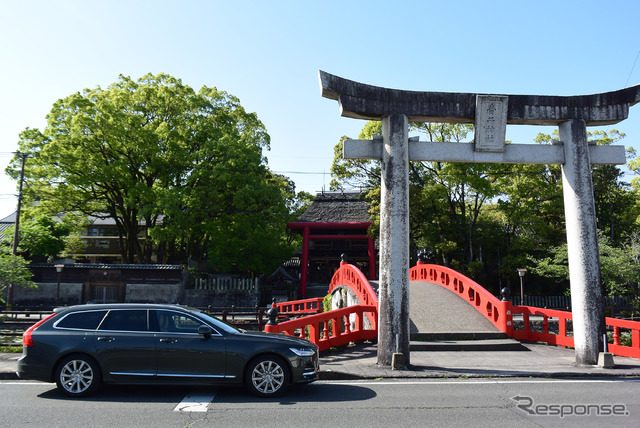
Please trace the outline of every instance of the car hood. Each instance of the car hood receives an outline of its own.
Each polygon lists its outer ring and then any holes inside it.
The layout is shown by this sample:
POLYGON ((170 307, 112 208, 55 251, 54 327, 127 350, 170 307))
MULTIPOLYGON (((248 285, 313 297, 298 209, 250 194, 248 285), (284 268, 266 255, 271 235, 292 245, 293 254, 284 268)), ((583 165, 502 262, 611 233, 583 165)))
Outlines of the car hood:
POLYGON ((257 339, 262 339, 267 338, 270 340, 276 340, 283 343, 287 343, 292 345, 310 347, 316 347, 313 343, 308 340, 286 335, 282 334, 271 333, 252 331, 243 331, 243 336, 247 336, 254 337, 257 339))

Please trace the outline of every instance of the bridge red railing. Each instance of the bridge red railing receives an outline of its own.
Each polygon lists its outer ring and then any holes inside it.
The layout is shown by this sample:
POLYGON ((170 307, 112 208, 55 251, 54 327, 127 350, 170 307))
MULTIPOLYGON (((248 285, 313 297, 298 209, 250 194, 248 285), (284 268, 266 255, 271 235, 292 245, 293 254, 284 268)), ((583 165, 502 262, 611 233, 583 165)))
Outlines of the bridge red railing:
MULTIPOLYGON (((378 306, 377 295, 364 275, 354 266, 342 262, 340 267, 333 276, 329 289, 329 294, 339 287, 348 287, 357 297, 361 304, 322 313, 322 298, 293 301, 275 304, 279 311, 285 313, 313 314, 274 325, 265 325, 265 331, 285 334, 309 339, 323 350, 353 342, 377 338, 377 316, 378 306)), ((495 326, 509 337, 526 342, 544 342, 548 344, 569 347, 574 347, 571 312, 526 306, 517 306, 508 301, 502 301, 471 279, 447 267, 419 263, 410 270, 410 280, 415 281, 425 281, 443 286, 465 300, 486 317, 495 326)), ((607 329, 612 333, 609 339, 608 351, 619 356, 640 358, 640 322, 606 317, 607 329)))
POLYGON ((332 293, 338 287, 348 287, 358 299, 361 304, 323 312, 323 298, 308 299, 274 304, 280 313, 308 315, 300 318, 265 326, 265 332, 282 333, 307 339, 315 343, 321 351, 353 342, 377 338, 377 296, 364 274, 356 267, 345 262, 341 262, 340 268, 334 273, 328 290, 328 294, 332 293))
MULTIPOLYGON (((425 281, 441 285, 455 293, 473 306, 488 319, 501 331, 518 340, 528 342, 543 342, 548 344, 569 347, 574 347, 571 312, 533 307, 512 305, 511 302, 500 300, 474 281, 459 273, 446 267, 418 262, 416 266, 410 270, 410 279, 414 281, 425 281), (518 319, 520 314, 522 318, 522 323, 518 319)), ((627 357, 640 358, 640 322, 607 317, 605 320, 607 328, 612 334, 608 341, 608 351, 615 355, 627 357)))
POLYGON ((612 329, 612 343, 608 344, 609 351, 615 355, 618 355, 627 357, 640 358, 640 322, 607 317, 605 317, 606 325, 612 329), (623 345, 620 343, 621 335, 621 330, 626 330, 632 340, 630 345, 623 345))
MULTIPOLYGON (((512 306, 513 315, 522 315, 523 320, 522 329, 515 329, 518 323, 514 321, 513 337, 518 340, 530 342, 544 342, 550 344, 568 347, 574 347, 574 343, 572 327, 572 312, 524 306, 512 306)), ((615 355, 627 357, 640 358, 640 322, 606 317, 605 322, 607 329, 611 334, 608 340, 608 351, 615 355)))
POLYGON ((265 325, 265 332, 282 333, 287 335, 305 338, 316 344, 321 351, 353 342, 375 339, 378 333, 377 328, 377 305, 355 305, 344 308, 307 316, 273 325, 265 325), (375 315, 376 322, 366 327, 364 316, 370 313, 375 315))
MULTIPOLYGON (((339 268, 334 274, 330 283, 328 294, 333 293, 336 288, 343 287, 349 288, 354 294, 362 305, 377 306, 378 302, 377 294, 371 285, 369 281, 359 269, 355 266, 342 261, 339 268)), ((377 313, 367 313, 371 324, 377 323, 377 313)))
POLYGON ((506 301, 502 301, 471 279, 449 268, 442 266, 418 262, 417 265, 410 269, 410 281, 424 281, 438 284, 448 289, 453 292, 473 306, 489 320, 495 326, 501 331, 511 336, 512 325, 511 310, 511 303, 506 301))
POLYGON ((571 312, 526 306, 512 306, 511 311, 512 315, 522 315, 522 324, 515 320, 511 337, 521 341, 532 342, 544 342, 551 345, 555 345, 567 347, 574 347, 574 341, 569 329, 572 318, 571 312))
POLYGON ((273 304, 272 307, 276 307, 280 313, 295 314, 310 314, 323 312, 323 298, 321 297, 319 298, 315 298, 300 300, 282 302, 273 304))

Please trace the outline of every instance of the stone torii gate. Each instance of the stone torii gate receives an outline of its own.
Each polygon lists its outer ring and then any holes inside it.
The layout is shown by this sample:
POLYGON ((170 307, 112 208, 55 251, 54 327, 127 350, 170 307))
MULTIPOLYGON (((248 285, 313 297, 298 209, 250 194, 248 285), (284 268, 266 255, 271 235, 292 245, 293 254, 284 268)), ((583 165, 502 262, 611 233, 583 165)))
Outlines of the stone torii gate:
POLYGON ((409 202, 408 181, 409 161, 561 164, 566 224, 576 363, 580 365, 595 365, 597 361, 605 325, 591 168, 591 164, 626 164, 624 146, 597 146, 588 144, 586 126, 615 124, 627 118, 629 107, 640 101, 640 85, 612 92, 579 96, 499 95, 405 91, 362 84, 320 71, 319 78, 323 97, 338 101, 342 117, 382 121, 383 136, 372 140, 345 140, 343 149, 345 159, 382 159, 380 247, 378 365, 391 365, 394 354, 401 353, 406 365, 410 364, 409 339, 409 202), (473 143, 449 143, 423 142, 408 136, 408 121, 423 122, 473 123, 475 135, 473 143), (560 140, 551 145, 523 144, 505 144, 506 124, 559 126, 560 140))

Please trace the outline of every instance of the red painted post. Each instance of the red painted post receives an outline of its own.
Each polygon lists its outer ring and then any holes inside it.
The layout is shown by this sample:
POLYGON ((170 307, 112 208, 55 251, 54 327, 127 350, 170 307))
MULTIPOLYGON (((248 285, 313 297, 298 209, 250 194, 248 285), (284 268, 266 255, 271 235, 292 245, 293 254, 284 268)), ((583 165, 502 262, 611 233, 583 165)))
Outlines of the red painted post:
POLYGON ((529 317, 529 313, 527 312, 523 312, 523 316, 524 328, 525 336, 528 340, 530 333, 530 328, 529 317))
POLYGON ((318 344, 320 338, 319 323, 315 323, 309 324, 309 340, 316 344, 318 344))
POLYGON ((618 345, 621 343, 619 341, 620 337, 620 331, 618 326, 614 326, 613 331, 613 344, 618 345))
POLYGON ((508 337, 513 337, 513 324, 512 303, 507 300, 502 300, 501 303, 501 330, 506 333, 508 337))
POLYGON ((309 247, 310 227, 306 225, 303 230, 303 238, 302 255, 301 266, 300 289, 300 293, 301 297, 306 297, 306 289, 308 268, 309 252, 309 247))
POLYGON ((567 335, 566 318, 559 318, 559 331, 558 335, 561 337, 566 338, 567 335))
POLYGON ((369 276, 371 280, 377 280, 377 269, 376 262, 375 243, 374 238, 370 237, 368 239, 368 245, 369 267, 369 276))
POLYGON ((543 330, 544 334, 548 334, 549 332, 549 327, 548 316, 544 315, 543 318, 543 330))

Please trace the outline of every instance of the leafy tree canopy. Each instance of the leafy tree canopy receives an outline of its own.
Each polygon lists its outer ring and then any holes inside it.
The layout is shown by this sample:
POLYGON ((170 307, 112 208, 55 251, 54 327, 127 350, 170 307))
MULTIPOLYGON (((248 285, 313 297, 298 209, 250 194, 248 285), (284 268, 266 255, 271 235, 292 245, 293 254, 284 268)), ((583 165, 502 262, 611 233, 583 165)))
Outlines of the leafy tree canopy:
MULTIPOLYGON (((434 262, 450 266, 470 275, 497 292, 504 286, 517 281, 516 268, 527 268, 535 279, 536 292, 559 294, 566 290, 568 270, 566 255, 566 240, 561 169, 559 165, 544 165, 528 164, 514 165, 429 162, 410 162, 410 236, 414 251, 418 248, 426 248, 434 262)), ((608 293, 622 293, 637 289, 637 262, 631 258, 638 233, 640 182, 636 180, 631 186, 621 181, 622 173, 616 166, 594 166, 592 170, 598 227, 601 234, 601 251, 603 278, 608 293), (622 263, 625 268, 615 268, 622 263)), ((358 187, 366 189, 372 204, 372 221, 377 222, 379 211, 380 161, 342 159, 342 142, 348 137, 343 137, 335 149, 332 187, 338 189, 358 187)), ((429 123, 410 124, 412 132, 423 133, 428 141, 456 143, 469 140, 471 125, 429 123)), ((600 145, 613 144, 625 136, 614 129, 607 131, 591 131, 588 136, 600 145)), ((367 139, 381 132, 381 122, 368 122, 358 138, 367 139)), ((538 134, 535 144, 551 144, 556 135, 538 134)), ((640 161, 635 161, 635 153, 630 150, 631 166, 640 174, 640 161)))
MULTIPOLYGON (((289 182, 272 174, 261 151, 269 148, 270 138, 256 114, 246 112, 237 98, 223 91, 204 86, 197 92, 174 77, 164 74, 148 75, 136 80, 123 76, 107 88, 87 89, 57 101, 47 117, 47 126, 43 131, 28 128, 20 135, 19 150, 29 155, 25 172, 25 195, 28 202, 40 201, 35 210, 46 214, 75 213, 114 219, 120 233, 120 246, 125 262, 150 262, 153 251, 160 254, 160 261, 200 260, 221 253, 215 249, 229 234, 237 236, 238 241, 257 241, 259 248, 252 248, 252 253, 238 259, 250 261, 239 269, 250 269, 251 260, 269 258, 272 243, 277 246, 282 239, 272 239, 274 234, 282 235, 295 194, 289 182), (151 239, 137 239, 146 228, 151 239), (270 224, 258 225, 258 218, 270 224)), ((7 172, 17 177, 17 158, 7 172)), ((226 244, 229 255, 235 257, 233 244, 226 244)))
POLYGON ((26 260, 18 255, 12 255, 5 251, 0 251, 0 302, 5 302, 6 290, 9 284, 14 284, 15 286, 28 287, 35 287, 35 283, 31 280, 32 272, 28 269, 26 260))

